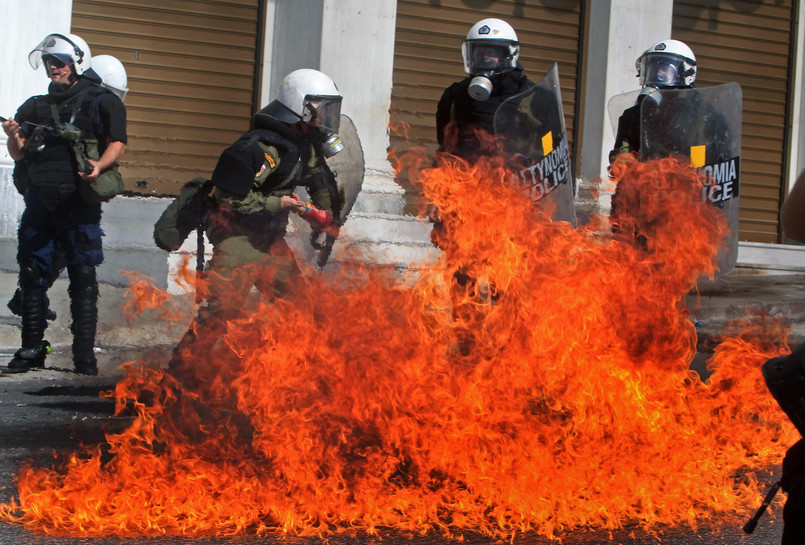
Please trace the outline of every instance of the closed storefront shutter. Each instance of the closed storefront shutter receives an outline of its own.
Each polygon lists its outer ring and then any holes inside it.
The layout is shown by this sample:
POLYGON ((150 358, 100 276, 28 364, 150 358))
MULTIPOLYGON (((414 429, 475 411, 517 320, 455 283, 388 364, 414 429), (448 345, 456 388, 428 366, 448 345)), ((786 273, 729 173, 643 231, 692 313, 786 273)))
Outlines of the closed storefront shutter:
MULTIPOLYGON (((506 20, 515 30, 521 43, 520 61, 531 80, 538 81, 558 62, 565 118, 571 150, 574 136, 578 63, 581 35, 582 5, 579 1, 555 2, 533 2, 501 1, 483 2, 483 9, 475 9, 469 6, 480 3, 464 0, 398 0, 397 7, 392 103, 392 123, 410 125, 407 134, 392 132, 390 145, 398 150, 406 150, 412 145, 422 145, 431 153, 436 149, 435 110, 439 99, 446 86, 465 77, 461 52, 461 44, 472 24, 488 16, 506 20)), ((408 186, 409 195, 414 191, 408 186)))
POLYGON ((127 190, 150 195, 176 194, 183 183, 195 176, 209 176, 221 151, 247 130, 255 107, 255 68, 257 60, 260 12, 258 0, 73 0, 72 31, 89 42, 93 55, 110 54, 121 60, 127 69, 129 93, 126 98, 129 143, 120 168, 127 190))
POLYGON ((766 243, 779 243, 778 222, 781 192, 786 174, 789 79, 791 60, 792 27, 795 13, 791 0, 735 1, 728 2, 674 2, 673 38, 686 42, 696 54, 698 66, 697 86, 704 87, 734 81, 740 84, 743 92, 743 112, 740 227, 739 240, 766 243))

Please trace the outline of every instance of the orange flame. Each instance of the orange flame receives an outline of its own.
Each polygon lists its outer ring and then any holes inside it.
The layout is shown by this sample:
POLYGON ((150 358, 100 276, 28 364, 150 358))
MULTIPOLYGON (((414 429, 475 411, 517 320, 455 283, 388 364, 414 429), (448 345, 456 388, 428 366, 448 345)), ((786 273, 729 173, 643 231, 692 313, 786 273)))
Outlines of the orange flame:
POLYGON ((673 158, 643 164, 627 158, 615 165, 614 176, 641 201, 636 214, 622 217, 613 236, 599 219, 579 228, 552 222, 510 183, 500 160, 481 159, 474 165, 450 158, 420 174, 428 199, 450 218, 450 240, 438 264, 401 283, 384 270, 350 269, 330 278, 307 271, 288 299, 251 301, 248 310, 222 326, 220 341, 176 371, 131 366, 114 391, 119 411, 132 406, 138 416, 125 432, 107 435, 108 448, 86 447, 53 468, 23 466, 18 477, 18 498, 0 507, 0 518, 58 536, 197 536, 251 534, 323 536, 339 533, 377 533, 386 528, 417 534, 460 536, 467 531, 504 539, 528 531, 555 538, 574 527, 691 526, 746 514, 759 503, 759 476, 777 463, 797 435, 764 387, 759 367, 768 358, 787 353, 787 327, 770 316, 735 323, 708 362, 711 377, 704 382, 690 368, 697 340, 683 301, 699 276, 713 273, 713 258, 727 228, 717 209, 698 200, 700 178, 673 158), (450 310, 450 282, 459 270, 490 289, 488 298, 470 294, 458 303, 468 311, 454 317, 450 310), (471 350, 462 350, 462 331, 472 332, 471 350))

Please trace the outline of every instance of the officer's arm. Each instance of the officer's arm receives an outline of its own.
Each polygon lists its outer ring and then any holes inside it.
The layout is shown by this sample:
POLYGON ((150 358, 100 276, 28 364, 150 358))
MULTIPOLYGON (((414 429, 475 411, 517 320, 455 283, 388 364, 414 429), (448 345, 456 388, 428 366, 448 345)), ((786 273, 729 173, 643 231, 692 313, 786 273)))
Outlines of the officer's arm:
MULTIPOLYGON (((273 146, 259 145, 259 152, 262 156, 261 167, 254 174, 250 189, 245 195, 237 194, 223 188, 229 184, 223 183, 216 185, 213 195, 218 202, 227 204, 230 208, 239 213, 250 214, 268 212, 275 215, 284 209, 301 209, 304 205, 291 197, 285 196, 278 196, 262 193, 259 189, 267 179, 279 166, 281 160, 278 150, 273 146)), ((233 188, 238 184, 233 184, 233 188)))
POLYGON ((445 129, 451 120, 452 102, 452 91, 453 85, 450 85, 443 93, 437 105, 436 116, 436 128, 438 147, 439 152, 443 150, 445 139, 445 129))
POLYGON ((335 216, 339 215, 343 205, 340 194, 334 174, 324 160, 320 158, 315 160, 314 165, 310 168, 308 177, 305 184, 312 201, 314 205, 321 209, 333 211, 335 216))
POLYGON ((638 152, 638 150, 633 142, 634 138, 633 137, 634 128, 630 126, 631 121, 625 120, 625 115, 622 115, 619 120, 618 128, 614 146, 609 155, 609 161, 610 165, 613 163, 616 157, 624 153, 638 152))
POLYGON ((18 161, 24 158, 24 148, 26 141, 20 132, 20 128, 24 121, 32 120, 36 107, 36 103, 37 97, 31 97, 19 107, 15 116, 2 124, 5 133, 8 135, 7 146, 9 154, 13 160, 18 161))
POLYGON ((20 126, 15 120, 10 119, 2 124, 4 131, 8 137, 7 142, 7 147, 10 157, 16 161, 23 159, 24 154, 23 150, 25 141, 20 135, 20 126))
POLYGON ((276 214, 280 212, 282 208, 281 198, 279 196, 265 195, 257 191, 250 191, 246 196, 240 196, 217 187, 213 191, 213 196, 217 202, 226 204, 238 213, 247 214, 261 213, 266 211, 272 214, 276 214))
POLYGON ((121 158, 125 150, 125 143, 120 141, 109 141, 103 154, 95 164, 101 172, 109 168, 121 158))

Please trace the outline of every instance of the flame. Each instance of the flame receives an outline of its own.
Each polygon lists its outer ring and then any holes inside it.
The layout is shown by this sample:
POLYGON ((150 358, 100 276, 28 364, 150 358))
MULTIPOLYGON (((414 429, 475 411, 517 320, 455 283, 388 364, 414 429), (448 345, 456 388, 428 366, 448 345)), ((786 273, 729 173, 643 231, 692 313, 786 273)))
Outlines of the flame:
MULTIPOLYGON (((458 537, 470 532, 507 539, 528 531, 555 538, 575 528, 617 529, 637 524, 648 530, 679 525, 691 527, 745 516, 760 502, 763 476, 778 463, 797 434, 766 390, 759 368, 766 359, 789 352, 787 325, 771 316, 751 314, 731 326, 709 360, 707 381, 690 369, 697 338, 683 299, 701 276, 714 274, 714 256, 728 228, 718 209, 699 200, 701 178, 674 158, 644 163, 625 157, 613 167, 614 180, 641 205, 610 231, 602 218, 579 228, 553 221, 512 185, 501 161, 486 157, 473 164, 447 157, 417 174, 428 198, 447 218, 451 235, 438 264, 401 281, 383 269, 346 268, 330 277, 306 270, 286 299, 250 299, 240 314, 205 330, 203 349, 182 351, 182 365, 168 370, 133 362, 113 392, 119 412, 130 409, 138 415, 125 431, 107 436, 105 446, 86 446, 49 468, 26 465, 18 474, 18 498, 0 506, 0 518, 42 533, 60 536, 224 536, 239 535, 320 536, 397 531, 458 537), (456 272, 473 279, 464 290, 450 288, 456 272)), ((156 290, 138 284, 131 290, 140 309, 165 303, 156 290)))

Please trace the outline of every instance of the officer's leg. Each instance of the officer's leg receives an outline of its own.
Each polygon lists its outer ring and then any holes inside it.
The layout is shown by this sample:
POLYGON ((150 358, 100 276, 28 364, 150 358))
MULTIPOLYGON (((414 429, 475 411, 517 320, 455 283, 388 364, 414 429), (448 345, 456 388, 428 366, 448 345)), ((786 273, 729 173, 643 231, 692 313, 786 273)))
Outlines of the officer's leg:
POLYGON ((208 364, 212 350, 226 330, 228 322, 238 316, 254 280, 248 269, 253 258, 253 249, 245 237, 234 237, 219 241, 214 247, 209 270, 205 273, 207 296, 206 304, 199 308, 198 315, 173 351, 168 367, 175 374, 181 374, 185 380, 190 373, 203 374, 202 368, 208 364))
POLYGON ((301 273, 297 261, 283 238, 271 246, 270 254, 261 263, 262 271, 257 286, 266 298, 272 299, 276 297, 283 298, 295 288, 294 284, 300 279, 301 273))
POLYGON ((44 367, 44 362, 47 352, 48 345, 43 339, 46 325, 45 316, 45 289, 40 267, 34 261, 22 261, 20 265, 20 276, 21 300, 20 311, 22 318, 22 345, 8 365, 10 372, 23 372, 36 367, 44 367))
POLYGON ((72 353, 74 366, 77 373, 91 375, 98 374, 97 362, 93 351, 98 319, 97 301, 99 292, 95 268, 103 261, 102 240, 102 231, 100 227, 100 205, 91 205, 75 202, 70 205, 70 219, 62 226, 61 235, 56 245, 64 251, 69 280, 70 309, 72 318, 71 331, 73 335, 72 353))
POLYGON ((73 335, 72 353, 76 372, 89 375, 97 375, 98 371, 97 364, 93 349, 95 340, 98 314, 97 309, 98 287, 94 265, 72 265, 68 266, 70 305, 72 320, 71 331, 73 335))
MULTIPOLYGON (((57 246, 54 253, 50 274, 46 275, 44 279, 46 286, 46 290, 50 288, 58 278, 61 272, 65 267, 65 257, 63 252, 57 246)), ((18 287, 11 299, 8 301, 7 306, 12 313, 21 317, 22 295, 22 290, 18 287)), ((46 295, 45 303, 46 307, 46 319, 49 321, 55 321, 57 317, 56 312, 51 309, 46 295)))
POLYGON ((43 367, 48 345, 43 339, 46 323, 44 317, 47 306, 46 291, 43 275, 49 272, 52 259, 54 233, 48 215, 37 200, 26 198, 26 208, 23 213, 18 231, 18 246, 17 259, 20 269, 19 275, 21 328, 22 338, 21 348, 9 364, 9 370, 13 372, 23 372, 35 367, 43 367))

